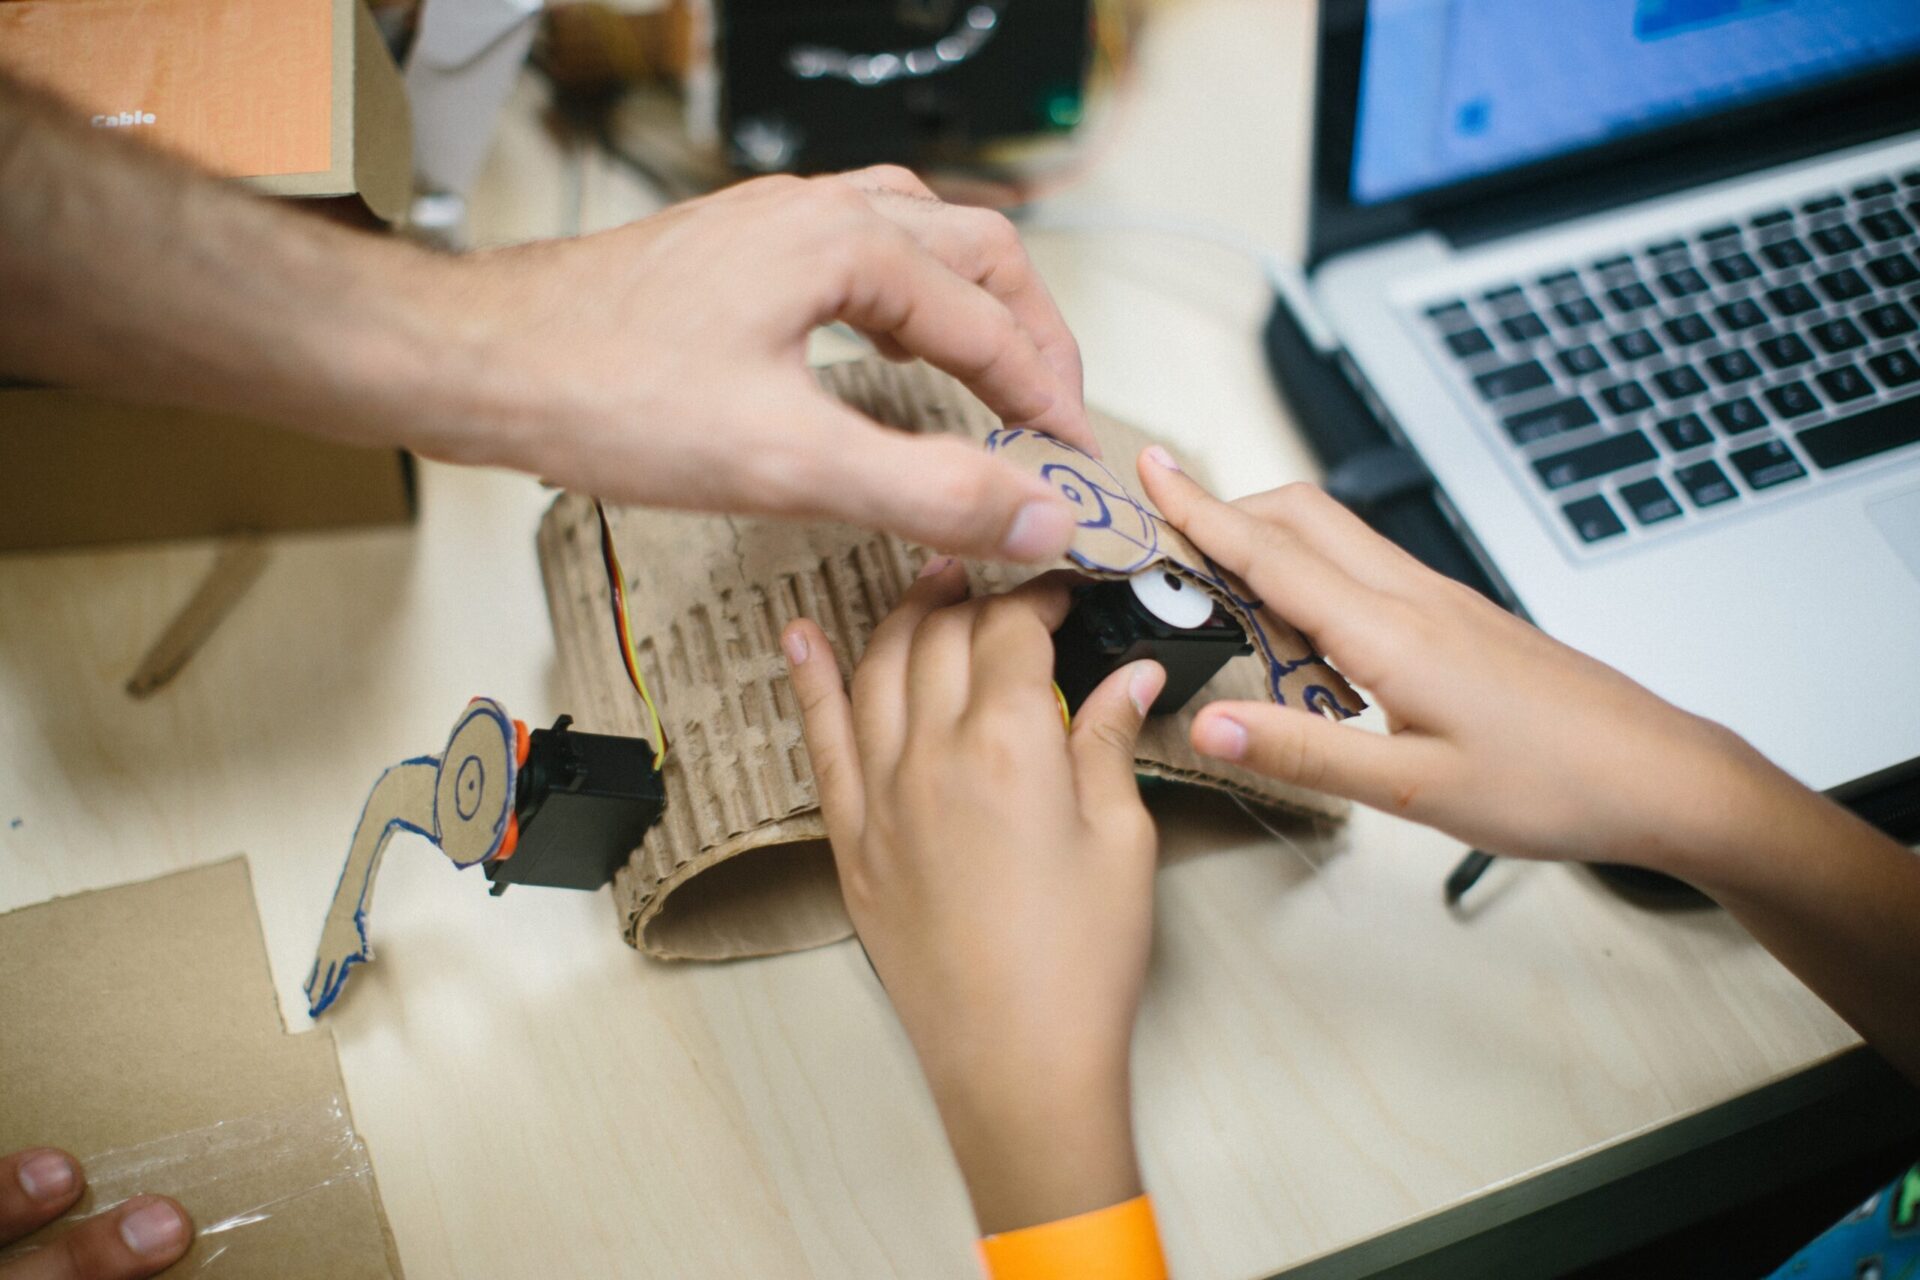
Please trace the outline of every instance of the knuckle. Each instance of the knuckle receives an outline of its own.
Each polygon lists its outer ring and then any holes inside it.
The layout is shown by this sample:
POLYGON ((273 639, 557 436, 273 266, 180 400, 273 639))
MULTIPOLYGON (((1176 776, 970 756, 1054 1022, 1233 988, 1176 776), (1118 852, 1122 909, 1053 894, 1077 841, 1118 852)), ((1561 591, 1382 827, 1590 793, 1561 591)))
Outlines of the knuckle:
POLYGON ((743 207, 761 201, 785 207, 796 205, 803 199, 808 186, 807 180, 790 174, 779 174, 759 177, 740 183, 709 198, 715 200, 726 200, 743 207))
POLYGON ((938 812, 939 792, 952 766, 951 754, 945 742, 932 740, 927 734, 911 734, 901 750, 894 780, 900 806, 907 811, 921 813, 938 812))
POLYGON ((1311 790, 1321 790, 1326 779, 1326 766, 1324 756, 1316 750, 1306 734, 1297 733, 1282 736, 1271 748, 1284 776, 1311 790))
POLYGON ((814 239, 845 253, 884 220, 874 213, 862 193, 852 186, 833 178, 799 179, 802 185, 788 198, 800 224, 814 239))
POLYGON ((821 712, 832 705, 836 698, 836 692, 826 680, 796 682, 796 697, 804 720, 815 720, 821 712))
POLYGON ((1331 501, 1321 489, 1307 481, 1291 481, 1274 490, 1273 501, 1274 506, 1284 519, 1291 521, 1306 521, 1325 513, 1325 504, 1331 501))
POLYGON ((1134 735, 1124 726, 1110 719, 1103 719, 1090 726, 1090 732, 1095 741, 1112 753, 1131 758, 1134 746, 1134 735))
POLYGON ((1018 776, 1028 753, 1023 744, 1029 723, 1020 710, 1002 698, 992 700, 976 707, 965 723, 962 735, 967 758, 977 777, 1010 780, 1018 776))
POLYGON ((994 258, 1026 259, 1024 244, 1016 225, 1005 214, 997 210, 980 209, 970 212, 973 233, 994 258))
POLYGON ((805 508, 827 491, 820 488, 813 473, 817 463, 811 451, 789 437, 773 436, 760 438, 753 447, 742 450, 735 463, 755 498, 755 505, 774 513, 791 513, 805 508))
POLYGON ((907 191, 917 195, 931 195, 930 190, 917 174, 905 167, 895 164, 877 164, 855 171, 849 176, 880 187, 907 191))

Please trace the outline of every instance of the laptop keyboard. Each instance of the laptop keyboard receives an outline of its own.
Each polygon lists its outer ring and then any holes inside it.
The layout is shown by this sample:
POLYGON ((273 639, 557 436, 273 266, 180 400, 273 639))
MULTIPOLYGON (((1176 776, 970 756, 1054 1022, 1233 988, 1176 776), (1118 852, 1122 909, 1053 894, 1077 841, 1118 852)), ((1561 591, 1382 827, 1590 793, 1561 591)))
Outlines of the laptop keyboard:
POLYGON ((1441 358, 1469 385, 1575 541, 1592 545, 1672 529, 1747 505, 1759 494, 1803 489, 1852 464, 1920 443, 1920 169, 1716 225, 1425 308, 1425 327, 1441 358))

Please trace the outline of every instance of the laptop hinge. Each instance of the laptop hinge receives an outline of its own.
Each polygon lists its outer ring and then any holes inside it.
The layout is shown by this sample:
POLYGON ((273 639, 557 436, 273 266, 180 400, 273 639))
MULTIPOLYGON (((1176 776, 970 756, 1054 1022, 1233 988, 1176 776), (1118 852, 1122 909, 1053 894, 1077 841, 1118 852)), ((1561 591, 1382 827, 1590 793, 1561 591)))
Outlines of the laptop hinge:
POLYGON ((1751 139, 1733 136, 1714 146, 1691 145, 1653 154, 1627 164, 1597 165, 1579 174, 1556 176, 1485 199, 1432 210, 1428 223, 1456 247, 1466 248, 1651 199, 1669 195, 1894 136, 1913 126, 1912 110, 1889 109, 1885 102, 1818 114, 1805 121, 1785 122, 1755 132, 1751 139))

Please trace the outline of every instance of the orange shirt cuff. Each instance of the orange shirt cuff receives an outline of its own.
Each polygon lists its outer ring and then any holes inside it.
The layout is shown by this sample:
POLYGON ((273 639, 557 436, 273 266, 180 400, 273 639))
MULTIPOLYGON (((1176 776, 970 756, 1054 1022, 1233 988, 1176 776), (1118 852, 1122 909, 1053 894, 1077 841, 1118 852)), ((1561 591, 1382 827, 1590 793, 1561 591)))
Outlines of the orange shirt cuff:
POLYGON ((1048 1223, 983 1238, 978 1245, 987 1280, 1082 1280, 1093 1276, 1105 1280, 1166 1280, 1167 1274, 1150 1198, 1145 1194, 1116 1205, 1048 1223))

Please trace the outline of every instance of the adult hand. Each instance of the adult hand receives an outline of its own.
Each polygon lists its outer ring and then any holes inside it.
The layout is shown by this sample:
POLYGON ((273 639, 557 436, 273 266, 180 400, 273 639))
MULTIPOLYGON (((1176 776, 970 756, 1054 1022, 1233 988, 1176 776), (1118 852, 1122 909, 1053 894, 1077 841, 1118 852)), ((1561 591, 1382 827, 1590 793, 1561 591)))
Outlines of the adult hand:
POLYGON ((961 379, 1009 424, 1035 427, 1092 450, 1077 347, 1006 218, 996 212, 944 205, 905 170, 887 168, 813 179, 769 178, 750 181, 603 234, 509 248, 439 265, 459 282, 435 294, 453 303, 443 327, 462 336, 459 379, 470 391, 437 416, 433 396, 413 405, 415 447, 449 459, 505 463, 602 497, 658 505, 842 520, 898 533, 941 550, 1029 562, 1057 557, 1074 531, 1070 509, 1050 487, 956 438, 918 437, 883 428, 819 389, 805 363, 808 336, 817 326, 843 320, 895 358, 921 357, 961 379))
POLYGON ((1315 487, 1299 483, 1224 504, 1175 468, 1163 449, 1144 452, 1138 466, 1147 491, 1169 520, 1207 554, 1246 581, 1271 610, 1311 636, 1344 674, 1366 689, 1385 711, 1389 730, 1384 736, 1269 703, 1219 702, 1204 708, 1193 723, 1192 742, 1203 753, 1428 823, 1486 850, 1517 856, 1629 862, 1692 876, 1704 870, 1687 859, 1723 844, 1728 815, 1801 790, 1726 728, 1677 709, 1618 672, 1550 638, 1467 588, 1425 567, 1315 487))
POLYGON ((824 634, 810 620, 792 623, 783 639, 849 914, 921 1060, 985 1233, 1008 1230, 1119 1203, 1140 1191, 1131 1138, 1128 1055, 1148 957, 1156 835, 1135 783, 1132 745, 1166 674, 1157 664, 1141 661, 1112 674, 1083 704, 1068 731, 1052 683, 1052 634, 1069 606, 1065 584, 1050 574, 1004 596, 967 601, 964 571, 945 560, 933 562, 874 634, 847 696, 824 634))
POLYGON ((756 179, 607 232, 454 257, 332 225, 214 181, 131 141, 84 128, 68 106, 0 77, 0 320, 0 375, 253 417, 359 444, 405 447, 445 460, 514 466, 608 498, 699 509, 847 520, 965 555, 1043 562, 1066 548, 1074 525, 1065 501, 1044 484, 953 438, 918 438, 887 430, 821 392, 804 363, 811 330, 837 320, 869 334, 885 354, 921 357, 959 377, 1004 419, 1092 448, 1076 346, 1007 219, 994 212, 944 205, 907 171, 883 167, 835 177, 756 179))
MULTIPOLYGON (((137 1196, 87 1219, 38 1249, 0 1267, 0 1280, 123 1280, 156 1275, 185 1254, 194 1236, 190 1219, 176 1201, 158 1196, 137 1196)), ((0 1157, 0 1246, 20 1239, 59 1217, 78 1201, 86 1185, 80 1164, 64 1152, 49 1148, 33 1148, 0 1157)))

